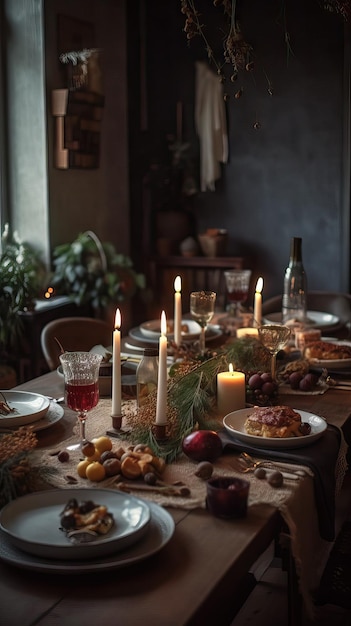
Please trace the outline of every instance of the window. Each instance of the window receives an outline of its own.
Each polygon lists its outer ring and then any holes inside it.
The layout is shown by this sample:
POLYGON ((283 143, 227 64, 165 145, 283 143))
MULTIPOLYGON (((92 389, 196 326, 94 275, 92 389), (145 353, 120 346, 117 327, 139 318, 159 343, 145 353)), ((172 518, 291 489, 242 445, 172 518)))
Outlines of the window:
MULTIPOLYGON (((5 222, 8 218, 7 214, 6 191, 6 160, 5 156, 6 152, 5 113, 4 81, 3 44, 4 39, 3 34, 3 26, 4 22, 3 17, 3 4, 1 0, 0 5, 0 233, 2 233, 5 222)), ((1 251, 1 237, 0 239, 0 253, 1 251)))

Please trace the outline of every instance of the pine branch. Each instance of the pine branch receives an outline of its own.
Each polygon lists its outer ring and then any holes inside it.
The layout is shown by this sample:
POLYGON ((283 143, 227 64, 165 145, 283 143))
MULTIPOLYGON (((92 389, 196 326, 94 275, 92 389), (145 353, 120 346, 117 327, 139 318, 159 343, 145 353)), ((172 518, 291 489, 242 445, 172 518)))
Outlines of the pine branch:
POLYGON ((185 436, 197 428, 202 429, 219 430, 219 424, 216 413, 217 373, 227 370, 231 362, 235 370, 240 370, 246 373, 253 371, 269 371, 270 365, 270 355, 257 339, 251 338, 243 338, 229 345, 215 356, 203 362, 195 361, 184 362, 180 367, 173 367, 168 383, 168 410, 167 419, 168 437, 165 442, 158 442, 154 436, 152 429, 155 412, 157 393, 150 401, 149 406, 141 408, 131 420, 132 426, 130 437, 134 442, 145 443, 153 449, 156 455, 162 457, 168 462, 174 461, 182 451, 182 442, 185 436))

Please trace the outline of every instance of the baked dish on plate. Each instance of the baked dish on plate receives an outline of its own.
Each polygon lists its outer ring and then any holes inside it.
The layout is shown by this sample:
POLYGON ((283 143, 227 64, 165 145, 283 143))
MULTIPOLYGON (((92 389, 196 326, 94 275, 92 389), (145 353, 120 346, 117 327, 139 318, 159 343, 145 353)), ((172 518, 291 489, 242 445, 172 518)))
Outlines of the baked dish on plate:
POLYGON ((287 406, 275 406, 271 407, 256 407, 247 418, 244 425, 246 432, 251 435, 272 438, 302 437, 311 433, 311 428, 309 424, 302 422, 300 413, 293 409, 287 406))
POLYGON ((309 359, 326 360, 336 360, 351 359, 351 346, 343 343, 338 344, 321 340, 316 342, 309 343, 305 348, 304 353, 305 358, 309 359))
MULTIPOLYGON (((325 419, 314 414, 298 409, 291 409, 301 416, 301 425, 307 424, 310 429, 310 434, 302 435, 305 431, 303 425, 303 430, 301 434, 298 425, 296 429, 296 423, 299 425, 299 419, 294 415, 292 419, 294 423, 290 428, 290 435, 285 431, 286 436, 276 436, 280 433, 276 431, 275 436, 263 435, 253 435, 248 433, 246 425, 247 421, 252 414, 259 409, 263 409, 267 411, 279 412, 279 407, 252 407, 241 409, 228 414, 223 419, 223 425, 230 436, 239 441, 258 448, 274 449, 277 448, 297 448, 308 446, 318 440, 325 432, 327 428, 327 423, 325 419)), ((279 421, 279 415, 274 417, 275 424, 270 424, 274 428, 286 428, 279 421)), ((280 435, 284 434, 281 430, 280 435)), ((272 435, 272 429, 269 434, 272 435)))

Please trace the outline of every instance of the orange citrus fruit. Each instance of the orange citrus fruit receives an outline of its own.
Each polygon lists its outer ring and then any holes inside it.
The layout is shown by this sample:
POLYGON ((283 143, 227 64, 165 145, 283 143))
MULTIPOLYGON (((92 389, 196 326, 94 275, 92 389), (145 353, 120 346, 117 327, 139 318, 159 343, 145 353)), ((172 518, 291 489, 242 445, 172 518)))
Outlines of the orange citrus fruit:
POLYGON ((85 460, 80 461, 77 466, 77 470, 78 476, 82 478, 86 478, 86 470, 90 463, 92 463, 87 459, 83 459, 85 460))
POLYGON ((99 482, 103 480, 105 478, 106 474, 105 469, 102 464, 96 461, 95 461, 91 463, 90 463, 86 469, 86 477, 90 480, 94 482, 99 482))
POLYGON ((112 448, 112 442, 110 438, 106 436, 102 436, 93 440, 95 447, 101 453, 106 451, 110 451, 112 448))

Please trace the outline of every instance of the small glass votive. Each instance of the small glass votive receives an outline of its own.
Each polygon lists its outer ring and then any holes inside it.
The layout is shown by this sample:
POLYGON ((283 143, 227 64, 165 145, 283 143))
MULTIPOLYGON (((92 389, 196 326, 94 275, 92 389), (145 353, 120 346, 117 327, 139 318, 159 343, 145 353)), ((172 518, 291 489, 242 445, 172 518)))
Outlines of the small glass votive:
POLYGON ((321 337, 321 329, 295 329, 295 345, 296 349, 303 353, 306 346, 313 342, 320 341, 321 337))
POLYGON ((206 502, 208 510, 215 516, 223 518, 242 518, 246 516, 249 490, 250 484, 247 480, 239 478, 226 476, 220 477, 212 477, 207 482, 207 495, 206 502))

